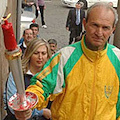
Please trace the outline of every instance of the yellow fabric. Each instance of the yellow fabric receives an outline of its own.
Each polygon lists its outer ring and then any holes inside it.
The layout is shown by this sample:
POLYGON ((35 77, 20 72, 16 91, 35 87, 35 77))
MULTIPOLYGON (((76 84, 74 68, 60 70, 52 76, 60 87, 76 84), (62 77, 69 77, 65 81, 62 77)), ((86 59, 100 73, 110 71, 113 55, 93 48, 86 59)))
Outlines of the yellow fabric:
MULTIPOLYGON (((83 40, 82 42, 82 48, 84 52, 84 53, 79 60, 75 65, 69 74, 66 79, 66 86, 64 90, 63 89, 62 94, 58 94, 56 99, 54 95, 54 101, 53 101, 51 109, 52 113, 52 120, 116 120, 116 102, 117 103, 119 88, 119 82, 118 77, 114 68, 106 54, 107 50, 99 51, 95 52, 88 50, 83 44, 83 40)), ((42 105, 44 100, 42 88, 35 86, 33 89, 31 86, 31 90, 29 86, 28 91, 33 91, 33 92, 37 94, 39 99, 39 103, 35 106, 40 109, 42 105)), ((120 118, 117 119, 118 120, 120 120, 120 118)))
POLYGON ((44 69, 37 77, 37 79, 41 80, 45 78, 48 74, 50 74, 52 69, 50 68, 52 68, 57 64, 58 64, 61 54, 60 54, 54 58, 50 64, 51 67, 49 67, 49 66, 44 69))
POLYGON ((66 80, 67 86, 65 92, 60 96, 54 100, 53 105, 55 107, 52 107, 53 120, 100 120, 116 120, 116 107, 117 97, 119 88, 118 84, 119 86, 118 78, 114 69, 112 65, 108 59, 107 60, 107 56, 104 58, 108 64, 104 65, 103 63, 102 67, 99 63, 103 60, 101 58, 100 61, 96 61, 95 63, 91 64, 89 61, 85 60, 85 56, 82 56, 81 58, 75 66, 67 78, 67 82, 66 80), (111 95, 109 99, 106 99, 105 96, 104 89, 103 89, 99 86, 103 85, 107 85, 107 83, 109 83, 109 86, 113 86, 113 87, 117 86, 114 90, 112 95, 111 95), (113 69, 113 71, 109 71, 105 69, 109 69, 107 68, 111 69, 109 68, 113 69), (97 66, 97 63, 99 65, 96 69, 95 66, 97 66), (77 101, 77 104, 73 102, 77 101), (82 74, 77 74, 80 72, 82 74), (104 71, 100 70, 103 69, 104 69, 104 71), (78 69, 82 67, 82 69, 78 69), (95 72, 97 71, 98 73, 95 72), (109 81, 110 81, 112 82, 108 82, 109 81), (108 76, 109 74, 109 78, 108 76))
POLYGON ((38 101, 39 101, 36 106, 35 106, 31 109, 33 109, 37 107, 38 110, 42 110, 41 109, 46 107, 50 99, 50 96, 48 97, 46 101, 44 101, 44 96, 40 94, 43 94, 44 92, 42 89, 43 85, 41 84, 42 83, 37 80, 36 84, 34 85, 27 86, 29 87, 26 89, 26 92, 31 92, 37 95, 38 97, 38 101))
POLYGON ((35 94, 38 96, 38 101, 39 101, 36 106, 34 106, 35 109, 37 107, 40 110, 43 108, 45 103, 43 104, 43 101, 44 101, 44 96, 41 95, 42 94, 45 92, 42 89, 40 86, 38 86, 38 84, 37 85, 31 85, 27 88, 26 92, 31 92, 35 94), (40 93, 42 93, 40 94, 40 93), (40 95, 40 96, 39 96, 40 95))

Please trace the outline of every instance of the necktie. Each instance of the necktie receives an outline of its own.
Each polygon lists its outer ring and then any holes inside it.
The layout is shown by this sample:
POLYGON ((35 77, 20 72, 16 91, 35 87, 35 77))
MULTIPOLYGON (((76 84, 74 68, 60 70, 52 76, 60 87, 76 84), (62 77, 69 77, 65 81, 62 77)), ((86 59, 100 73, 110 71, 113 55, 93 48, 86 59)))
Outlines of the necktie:
POLYGON ((79 25, 80 21, 80 10, 76 10, 76 25, 79 25))

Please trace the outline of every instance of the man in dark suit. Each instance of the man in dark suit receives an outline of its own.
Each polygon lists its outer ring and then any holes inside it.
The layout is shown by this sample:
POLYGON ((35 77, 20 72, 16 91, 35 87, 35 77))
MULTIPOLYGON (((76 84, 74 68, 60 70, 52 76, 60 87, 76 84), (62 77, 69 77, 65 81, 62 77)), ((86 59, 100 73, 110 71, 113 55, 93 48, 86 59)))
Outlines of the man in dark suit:
POLYGON ((79 0, 76 4, 76 5, 77 6, 69 11, 66 23, 66 29, 70 31, 69 45, 70 44, 72 43, 74 38, 75 38, 75 43, 76 41, 76 37, 79 36, 80 36, 80 34, 82 31, 82 22, 84 17, 85 19, 85 12, 81 9, 84 5, 84 3, 79 0))

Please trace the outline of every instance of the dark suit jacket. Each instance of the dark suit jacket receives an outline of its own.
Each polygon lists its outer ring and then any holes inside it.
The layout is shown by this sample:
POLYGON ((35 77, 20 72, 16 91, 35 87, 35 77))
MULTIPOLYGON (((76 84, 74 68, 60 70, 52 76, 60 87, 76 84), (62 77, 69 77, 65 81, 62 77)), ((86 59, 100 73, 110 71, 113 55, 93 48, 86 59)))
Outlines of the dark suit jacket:
MULTIPOLYGON (((69 28, 70 31, 74 31, 76 26, 77 26, 76 23, 76 8, 74 8, 69 11, 66 23, 66 27, 70 27, 69 28)), ((82 22, 84 17, 85 19, 85 13, 81 8, 80 13, 80 25, 79 23, 80 32, 82 32, 82 22)))

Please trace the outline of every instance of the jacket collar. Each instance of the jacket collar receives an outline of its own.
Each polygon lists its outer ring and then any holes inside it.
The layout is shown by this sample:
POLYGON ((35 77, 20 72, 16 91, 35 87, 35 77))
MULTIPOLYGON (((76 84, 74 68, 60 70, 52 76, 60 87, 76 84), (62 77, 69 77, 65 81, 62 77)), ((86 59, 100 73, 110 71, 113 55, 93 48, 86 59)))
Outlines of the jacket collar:
POLYGON ((26 73, 27 75, 31 75, 34 76, 29 69, 26 73))
POLYGON ((85 56, 92 62, 93 62, 103 57, 107 52, 108 44, 106 43, 104 50, 98 51, 93 51, 87 48, 87 46, 85 44, 85 36, 83 36, 81 42, 82 49, 85 56))

